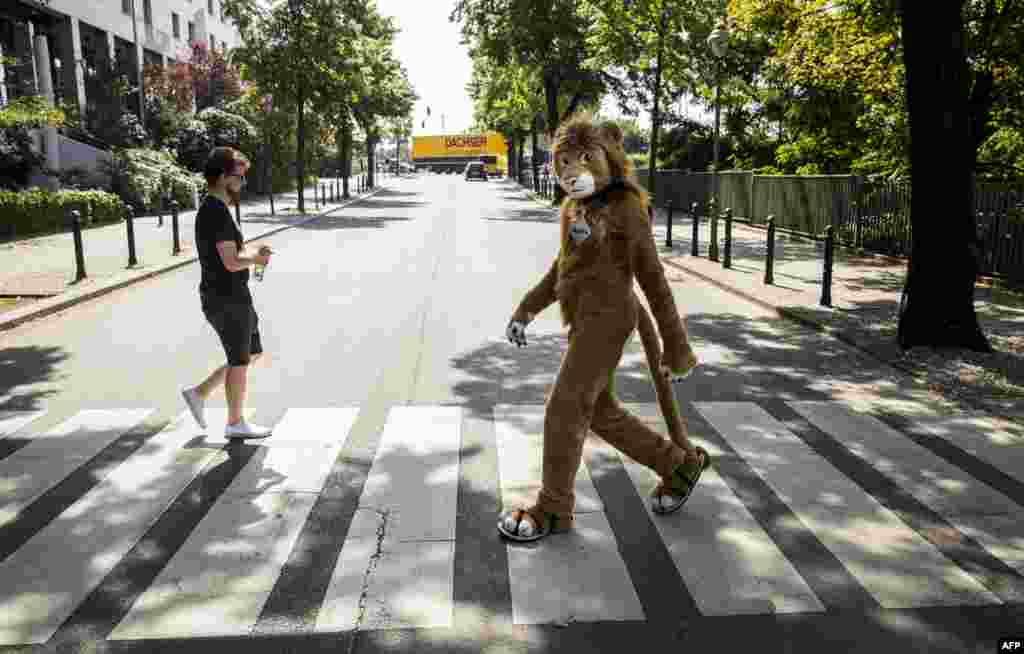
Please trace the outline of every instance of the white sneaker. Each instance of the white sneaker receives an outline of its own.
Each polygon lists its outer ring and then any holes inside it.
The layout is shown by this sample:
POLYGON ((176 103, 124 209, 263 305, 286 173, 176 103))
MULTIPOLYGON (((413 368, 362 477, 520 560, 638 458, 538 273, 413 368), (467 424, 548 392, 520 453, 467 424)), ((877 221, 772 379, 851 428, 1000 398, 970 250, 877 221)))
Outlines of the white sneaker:
POLYGON ((272 430, 270 428, 249 424, 243 419, 238 423, 233 425, 229 424, 226 426, 225 437, 229 438, 248 439, 258 439, 265 438, 271 435, 272 430))
POLYGON ((196 422, 201 428, 206 429, 207 425, 204 416, 204 401, 194 389, 186 388, 181 391, 182 396, 196 422))

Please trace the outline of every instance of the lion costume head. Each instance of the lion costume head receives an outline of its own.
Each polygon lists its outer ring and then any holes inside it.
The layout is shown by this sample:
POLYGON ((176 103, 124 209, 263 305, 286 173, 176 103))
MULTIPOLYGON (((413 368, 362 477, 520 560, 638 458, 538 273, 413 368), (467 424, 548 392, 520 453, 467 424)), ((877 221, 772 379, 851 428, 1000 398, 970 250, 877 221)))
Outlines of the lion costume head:
POLYGON ((608 122, 597 125, 586 115, 573 118, 562 124, 555 134, 553 149, 554 164, 559 183, 571 199, 582 200, 600 192, 617 181, 629 178, 632 174, 632 166, 624 151, 622 130, 614 123, 608 122))

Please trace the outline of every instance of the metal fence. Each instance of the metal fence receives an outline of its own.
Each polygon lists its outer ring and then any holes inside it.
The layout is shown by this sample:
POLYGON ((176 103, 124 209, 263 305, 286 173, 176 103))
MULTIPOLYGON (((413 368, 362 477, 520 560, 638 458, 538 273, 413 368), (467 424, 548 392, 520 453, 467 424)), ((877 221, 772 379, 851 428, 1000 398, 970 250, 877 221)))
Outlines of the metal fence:
MULTIPOLYGON (((897 256, 907 256, 911 253, 910 188, 908 183, 873 181, 853 175, 773 176, 754 175, 749 171, 728 171, 719 173, 720 208, 732 208, 735 219, 757 225, 764 225, 768 215, 774 215, 778 229, 820 238, 828 225, 833 226, 838 242, 870 251, 897 256)), ((977 183, 974 202, 978 232, 978 244, 982 253, 981 274, 1024 280, 1024 185, 977 183)), ((687 208, 695 201, 705 208, 712 194, 713 175, 709 173, 687 173, 676 169, 656 172, 655 205, 687 208)), ((637 170, 637 178, 644 186, 648 185, 648 170, 637 170)))

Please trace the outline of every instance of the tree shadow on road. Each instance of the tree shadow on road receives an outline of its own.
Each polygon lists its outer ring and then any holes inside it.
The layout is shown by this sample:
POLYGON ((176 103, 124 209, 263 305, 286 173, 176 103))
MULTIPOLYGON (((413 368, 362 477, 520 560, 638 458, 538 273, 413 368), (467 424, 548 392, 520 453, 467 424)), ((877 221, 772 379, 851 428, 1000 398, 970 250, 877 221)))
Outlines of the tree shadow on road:
POLYGON ((70 356, 60 347, 11 347, 0 350, 0 411, 27 411, 41 409, 45 398, 54 395, 56 391, 17 392, 16 388, 52 381, 57 367, 70 356))

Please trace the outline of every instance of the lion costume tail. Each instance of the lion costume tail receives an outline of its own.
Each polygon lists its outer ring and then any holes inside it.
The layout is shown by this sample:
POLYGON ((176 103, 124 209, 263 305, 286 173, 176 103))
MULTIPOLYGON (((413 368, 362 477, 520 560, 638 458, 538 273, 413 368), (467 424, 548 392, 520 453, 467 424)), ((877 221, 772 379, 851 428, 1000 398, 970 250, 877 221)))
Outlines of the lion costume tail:
POLYGON ((670 381, 663 376, 660 371, 661 350, 660 339, 653 321, 647 309, 634 294, 638 312, 638 329, 654 385, 660 409, 669 431, 671 439, 676 445, 685 448, 686 438, 686 429, 670 381))

